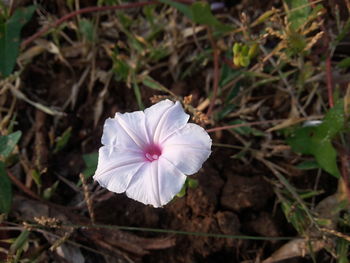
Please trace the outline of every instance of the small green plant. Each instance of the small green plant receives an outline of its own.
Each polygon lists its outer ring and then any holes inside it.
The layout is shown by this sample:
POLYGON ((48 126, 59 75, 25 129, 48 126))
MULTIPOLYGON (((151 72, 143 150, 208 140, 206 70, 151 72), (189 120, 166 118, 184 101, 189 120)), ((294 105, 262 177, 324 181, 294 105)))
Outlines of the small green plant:
POLYGON ((334 139, 340 132, 344 130, 345 121, 344 114, 344 104, 342 100, 339 100, 337 104, 326 114, 324 119, 321 124, 313 126, 307 126, 297 128, 292 132, 287 141, 291 146, 294 151, 304 154, 314 156, 320 167, 335 177, 339 178, 340 174, 337 163, 337 153, 332 143, 334 139))
POLYGON ((241 44, 239 43, 235 43, 232 48, 233 54, 233 63, 235 66, 242 67, 247 67, 250 65, 251 61, 257 54, 258 48, 258 44, 254 43, 250 45, 241 44))
POLYGON ((6 167, 6 163, 16 146, 21 136, 21 132, 18 131, 5 136, 0 136, 0 213, 9 213, 11 208, 12 196, 12 189, 11 182, 7 175, 6 167))
POLYGON ((182 188, 180 192, 175 196, 180 198, 185 196, 186 194, 187 189, 190 188, 196 188, 198 185, 198 180, 187 177, 185 183, 182 188))

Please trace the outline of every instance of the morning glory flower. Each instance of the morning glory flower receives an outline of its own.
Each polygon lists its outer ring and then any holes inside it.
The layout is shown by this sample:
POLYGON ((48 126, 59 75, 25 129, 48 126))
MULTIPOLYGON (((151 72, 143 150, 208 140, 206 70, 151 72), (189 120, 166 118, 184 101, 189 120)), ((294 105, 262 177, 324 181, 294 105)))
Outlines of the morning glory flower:
POLYGON ((107 119, 104 125, 102 140, 103 145, 99 150, 99 156, 97 169, 93 178, 102 186, 113 192, 120 193, 125 192, 128 197, 143 203, 158 207, 165 205, 180 191, 188 175, 194 174, 201 168, 203 163, 209 156, 211 152, 211 140, 204 128, 192 123, 188 123, 189 115, 185 113, 180 103, 164 100, 146 109, 130 113, 116 113, 115 117, 107 119))

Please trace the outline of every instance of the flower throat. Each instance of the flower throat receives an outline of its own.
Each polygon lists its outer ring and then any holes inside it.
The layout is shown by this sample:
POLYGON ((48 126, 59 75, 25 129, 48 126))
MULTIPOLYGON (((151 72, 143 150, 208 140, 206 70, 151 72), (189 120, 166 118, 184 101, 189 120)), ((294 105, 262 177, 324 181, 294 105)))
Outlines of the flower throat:
POLYGON ((155 143, 144 148, 143 153, 146 160, 146 161, 151 162, 158 160, 160 155, 162 154, 162 152, 161 148, 157 145, 155 143))

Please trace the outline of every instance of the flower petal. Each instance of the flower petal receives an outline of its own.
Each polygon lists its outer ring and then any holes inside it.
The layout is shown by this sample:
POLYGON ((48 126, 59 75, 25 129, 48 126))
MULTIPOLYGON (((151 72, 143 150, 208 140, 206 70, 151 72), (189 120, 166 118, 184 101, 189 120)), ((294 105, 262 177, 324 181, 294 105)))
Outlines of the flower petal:
POLYGON ((106 120, 104 127, 102 138, 102 144, 107 145, 125 148, 141 148, 149 142, 149 138, 145 124, 145 114, 141 111, 137 111, 132 113, 123 113, 125 114, 116 113, 115 118, 110 118, 106 120))
POLYGON ((146 120, 145 113, 142 111, 134 111, 136 112, 120 114, 122 113, 116 113, 115 118, 123 128, 129 135, 139 146, 144 146, 144 145, 149 143, 150 142, 148 134, 148 131, 146 127, 146 120))
POLYGON ((146 163, 142 167, 135 175, 132 179, 126 193, 128 197, 141 202, 145 204, 150 204, 156 207, 160 207, 168 203, 181 189, 187 177, 182 173, 175 167, 165 159, 161 158, 157 161, 146 163))
POLYGON ((186 180, 186 176, 176 167, 166 159, 161 156, 158 162, 158 166, 159 182, 160 188, 159 190, 161 203, 162 205, 166 204, 172 200, 176 194, 180 192, 186 180))
POLYGON ((103 145, 106 145, 120 148, 124 148, 128 149, 129 148, 137 150, 139 147, 135 142, 125 131, 120 125, 118 121, 114 118, 108 118, 105 122, 101 141, 103 145))
POLYGON ((130 150, 122 150, 109 146, 102 146, 99 151, 99 155, 98 166, 94 176, 93 177, 101 186, 106 188, 111 191, 118 193, 125 192, 132 178, 142 166, 144 162, 144 159, 141 152, 134 151, 130 150))
POLYGON ((187 122, 189 118, 189 115, 185 113, 182 107, 180 102, 177 101, 175 104, 169 100, 163 100, 145 110, 146 122, 147 127, 150 135, 153 135, 153 139, 155 143, 160 143, 177 130, 183 127, 187 122))
POLYGON ((163 144, 162 157, 166 158, 170 162, 175 166, 183 173, 189 175, 196 173, 202 166, 203 162, 210 156, 211 152, 211 146, 212 142, 207 132, 201 127, 195 124, 189 123, 186 126, 179 130, 167 139, 163 144))
POLYGON ((157 192, 158 188, 153 186, 157 181, 156 162, 145 162, 135 175, 130 182, 128 189, 126 189, 126 194, 128 197, 145 204, 150 204, 156 207, 161 207, 160 201, 158 197, 159 196, 157 192))

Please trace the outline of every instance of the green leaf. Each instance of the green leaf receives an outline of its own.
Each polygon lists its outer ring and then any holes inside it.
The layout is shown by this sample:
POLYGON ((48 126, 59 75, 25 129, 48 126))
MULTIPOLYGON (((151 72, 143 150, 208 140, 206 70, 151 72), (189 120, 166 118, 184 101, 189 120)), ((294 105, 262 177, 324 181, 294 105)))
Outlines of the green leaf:
POLYGON ((348 257, 349 245, 350 245, 349 241, 344 239, 339 238, 337 239, 336 239, 337 263, 348 263, 349 261, 348 257))
POLYGON ((40 189, 42 186, 41 175, 38 171, 33 169, 31 172, 31 175, 34 181, 38 187, 40 189))
POLYGON ((292 29, 296 30, 308 20, 308 17, 311 11, 311 7, 309 5, 309 1, 307 0, 286 0, 286 2, 291 10, 290 11, 288 15, 289 22, 291 22, 291 25, 292 29))
POLYGON ((143 8, 143 12, 147 20, 150 24, 152 28, 156 27, 155 22, 156 16, 154 11, 156 6, 152 5, 148 6, 144 6, 143 8))
POLYGON ((0 213, 9 213, 11 208, 12 196, 12 189, 11 182, 6 173, 5 167, 4 163, 0 161, 0 213))
POLYGON ((187 5, 173 1, 169 0, 159 0, 159 1, 169 5, 177 9, 181 12, 187 17, 193 21, 197 23, 206 25, 211 26, 215 28, 220 31, 226 32, 232 30, 232 27, 227 25, 223 24, 216 19, 216 17, 212 14, 210 5, 206 2, 202 1, 203 2, 197 2, 193 3, 190 7, 187 5))
POLYGON ((64 148, 68 142, 71 136, 72 127, 68 127, 63 133, 61 136, 56 139, 56 144, 53 152, 56 153, 64 148))
MULTIPOLYGON (((82 172, 85 178, 88 178, 92 176, 95 172, 97 168, 98 160, 98 153, 96 152, 92 153, 83 155, 83 159, 85 163, 86 167, 86 169, 82 172)), ((80 185, 82 183, 79 181, 78 185, 80 185)))
POLYGON ((306 37, 299 33, 291 30, 288 36, 289 36, 289 43, 288 48, 289 46, 288 54, 289 56, 293 56, 298 54, 304 50, 307 44, 307 40, 306 37))
POLYGON ((206 25, 211 26, 219 30, 224 32, 232 30, 232 27, 227 25, 223 24, 217 20, 215 16, 212 14, 211 9, 209 4, 205 2, 196 2, 192 4, 191 8, 193 16, 193 21, 197 23, 206 25))
POLYGON ((315 157, 317 161, 324 170, 338 178, 340 177, 340 173, 337 164, 337 153, 332 144, 330 141, 320 144, 320 147, 316 147, 318 152, 314 153, 315 157))
POLYGON ((304 233, 306 228, 307 228, 309 221, 306 215, 304 210, 298 205, 297 205, 293 202, 288 201, 290 200, 283 199, 281 203, 281 207, 287 219, 299 233, 304 233))
POLYGON ((12 152, 14 148, 18 142, 21 136, 21 131, 17 131, 15 132, 10 134, 6 136, 0 136, 0 161, 1 159, 5 160, 12 152))
POLYGON ((177 2, 169 0, 160 0, 158 1, 169 5, 175 8, 181 12, 187 17, 192 20, 194 20, 193 17, 192 10, 187 5, 177 2))
POLYGON ((318 136, 318 131, 317 127, 304 127, 297 130, 293 136, 286 141, 290 144, 293 150, 300 153, 313 155, 318 163, 324 170, 337 177, 339 177, 339 171, 337 167, 336 160, 336 153, 329 139, 325 138, 323 139, 318 136))
MULTIPOLYGON (((246 127, 242 126, 244 127, 239 127, 232 129, 239 134, 244 135, 265 136, 263 135, 266 135, 262 132, 254 128, 247 126, 246 127)), ((229 125, 242 124, 247 123, 246 121, 240 120, 236 120, 231 122, 230 121, 229 125)))
POLYGON ((345 69, 350 67, 350 57, 343 59, 338 63, 338 67, 342 68, 346 68, 345 69))
POLYGON ((140 82, 145 86, 155 90, 162 91, 171 95, 175 95, 170 90, 157 81, 152 78, 153 77, 147 76, 143 76, 138 79, 138 82, 140 82))
POLYGON ((52 199, 51 198, 55 192, 58 186, 59 182, 60 181, 56 181, 52 186, 45 189, 43 193, 43 198, 46 200, 52 199))
POLYGON ((186 181, 189 188, 197 188, 199 184, 198 180, 197 179, 187 178, 187 181, 186 181))
POLYGON ((0 74, 3 78, 9 76, 12 72, 15 65, 19 50, 20 40, 20 35, 22 27, 27 23, 32 16, 37 6, 28 6, 30 7, 16 9, 13 15, 4 23, 0 24, 0 74))
POLYGON ((222 110, 218 112, 216 118, 219 120, 223 119, 229 114, 234 111, 237 107, 235 104, 231 103, 228 104, 222 108, 222 110))
POLYGON ((16 253, 17 251, 23 249, 23 248, 28 241, 29 233, 31 233, 27 230, 23 230, 25 231, 22 231, 20 235, 19 235, 11 246, 9 251, 10 251, 11 255, 12 254, 16 253))
MULTIPOLYGON (((219 86, 222 87, 226 85, 235 78, 237 78, 240 74, 241 71, 239 70, 233 69, 230 67, 225 63, 224 63, 221 70, 221 75, 220 79, 219 86)), ((229 92, 229 96, 225 99, 225 101, 229 101, 239 93, 239 89, 238 85, 234 86, 235 87, 236 87, 234 91, 230 93, 229 92)))
POLYGON ((317 126, 298 128, 291 137, 286 140, 288 142, 294 151, 304 154, 309 154, 314 156, 320 167, 329 173, 338 178, 340 174, 337 164, 337 154, 332 144, 332 140, 344 127, 344 112, 343 108, 344 106, 343 101, 339 101, 326 115, 322 123, 317 126))
POLYGON ((350 18, 348 18, 344 26, 341 30, 339 34, 338 33, 332 45, 335 47, 338 46, 339 43, 347 36, 348 36, 348 35, 350 31, 350 18))
POLYGON ((338 132, 342 130, 344 126, 345 117, 344 116, 344 104, 342 100, 341 100, 336 103, 336 104, 325 116, 325 117, 322 123, 318 126, 317 127, 318 132, 317 133, 320 139, 325 139, 325 138, 329 140, 338 134, 338 132))
POLYGON ((186 194, 186 185, 184 184, 179 193, 176 194, 176 197, 181 198, 185 196, 186 194))
POLYGON ((322 190, 316 191, 300 190, 299 189, 298 193, 301 199, 308 199, 321 194, 324 192, 322 190))
POLYGON ((145 76, 142 81, 142 84, 152 89, 160 91, 168 92, 168 89, 158 82, 152 78, 148 76, 145 76))
POLYGON ((198 187, 198 183, 199 184, 197 179, 193 179, 189 177, 187 177, 186 180, 179 193, 176 194, 176 197, 181 198, 185 196, 186 194, 187 189, 190 188, 194 188, 198 187))
POLYGON ((95 31, 94 26, 90 20, 84 18, 80 20, 79 21, 79 30, 84 37, 90 42, 94 42, 95 40, 95 31))
POLYGON ((311 170, 320 168, 319 164, 315 161, 305 161, 301 163, 296 166, 298 169, 303 170, 311 170))
POLYGON ((127 80, 130 73, 132 71, 130 67, 127 62, 123 61, 123 60, 118 58, 118 54, 119 53, 115 52, 113 57, 116 57, 113 64, 113 71, 115 74, 115 79, 118 81, 125 81, 127 80))
POLYGON ((145 108, 142 101, 142 97, 140 88, 136 81, 134 81, 133 84, 133 88, 136 99, 136 100, 138 104, 139 109, 142 110, 145 108))

